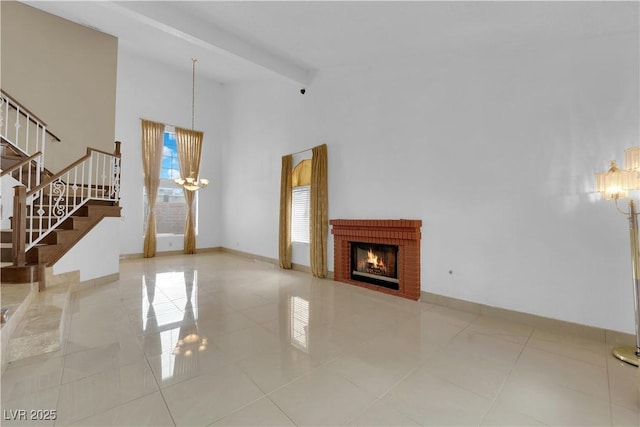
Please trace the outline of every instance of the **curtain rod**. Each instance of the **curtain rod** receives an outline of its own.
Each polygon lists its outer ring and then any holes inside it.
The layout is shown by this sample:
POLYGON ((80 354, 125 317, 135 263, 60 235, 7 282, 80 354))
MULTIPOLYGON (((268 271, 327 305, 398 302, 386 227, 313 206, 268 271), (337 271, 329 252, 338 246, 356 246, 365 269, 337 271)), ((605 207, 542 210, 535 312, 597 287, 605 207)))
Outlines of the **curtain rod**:
POLYGON ((141 117, 138 119, 159 123, 165 124, 163 125, 168 126, 175 128, 178 127, 183 129, 192 130, 196 130, 194 129, 189 129, 188 127, 180 126, 172 124, 160 122, 153 120, 142 118, 141 117))
POLYGON ((295 155, 303 153, 310 151, 311 151, 316 147, 311 147, 311 148, 303 150, 296 152, 288 154, 290 155, 295 155))

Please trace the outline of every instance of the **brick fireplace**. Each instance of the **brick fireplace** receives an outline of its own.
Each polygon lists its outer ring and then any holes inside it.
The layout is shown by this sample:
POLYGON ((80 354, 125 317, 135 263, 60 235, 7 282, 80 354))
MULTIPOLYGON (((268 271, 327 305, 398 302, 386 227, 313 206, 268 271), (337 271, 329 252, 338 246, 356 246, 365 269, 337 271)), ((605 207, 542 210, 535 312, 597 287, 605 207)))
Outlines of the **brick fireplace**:
POLYGON ((368 220, 336 219, 330 221, 334 238, 334 280, 418 301, 420 297, 420 260, 421 220, 368 220), (394 265, 388 268, 394 272, 394 277, 382 277, 377 274, 380 270, 377 265, 378 259, 382 265, 382 258, 388 263, 388 258, 392 258, 394 265), (382 257, 379 252, 381 247, 396 248, 393 256, 382 257), (356 261, 356 254, 369 252, 370 262, 364 261, 356 261), (368 264, 369 268, 361 269, 357 264, 368 264))

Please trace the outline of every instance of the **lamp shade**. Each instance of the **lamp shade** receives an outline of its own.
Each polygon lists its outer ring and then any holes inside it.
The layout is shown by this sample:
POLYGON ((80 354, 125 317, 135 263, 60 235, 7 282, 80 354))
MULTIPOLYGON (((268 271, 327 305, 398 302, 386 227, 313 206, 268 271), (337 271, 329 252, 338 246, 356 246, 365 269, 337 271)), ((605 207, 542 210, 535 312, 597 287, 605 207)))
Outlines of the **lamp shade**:
POLYGON ((620 170, 617 166, 615 160, 612 159, 610 169, 606 172, 596 174, 596 191, 601 193, 605 199, 620 199, 628 197, 628 192, 640 188, 639 172, 635 170, 620 170))
POLYGON ((635 147, 629 148, 625 150, 625 169, 628 170, 640 171, 640 145, 635 147))

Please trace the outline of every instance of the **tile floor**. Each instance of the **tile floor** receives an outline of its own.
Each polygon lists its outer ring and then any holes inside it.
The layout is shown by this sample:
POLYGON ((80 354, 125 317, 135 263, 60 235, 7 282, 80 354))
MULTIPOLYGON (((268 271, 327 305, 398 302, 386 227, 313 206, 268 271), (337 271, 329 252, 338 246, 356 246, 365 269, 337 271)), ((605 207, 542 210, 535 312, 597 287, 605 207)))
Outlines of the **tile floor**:
POLYGON ((282 271, 271 265, 219 252, 187 256, 169 256, 146 260, 123 261, 119 282, 82 289, 73 296, 62 350, 9 364, 2 376, 2 425, 195 425, 326 425, 412 426, 417 425, 625 425, 640 426, 640 371, 609 356, 611 344, 394 297, 327 280, 317 280, 304 273, 282 271), (56 420, 22 421, 10 420, 23 409, 27 418, 47 415, 48 410, 56 410, 56 420))

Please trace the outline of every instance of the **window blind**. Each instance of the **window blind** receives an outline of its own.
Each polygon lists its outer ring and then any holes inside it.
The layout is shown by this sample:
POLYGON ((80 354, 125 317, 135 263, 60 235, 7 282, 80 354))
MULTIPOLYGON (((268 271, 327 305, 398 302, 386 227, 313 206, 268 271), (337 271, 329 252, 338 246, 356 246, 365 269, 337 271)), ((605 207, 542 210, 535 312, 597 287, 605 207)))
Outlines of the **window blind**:
POLYGON ((309 243, 309 217, 310 195, 310 185, 292 188, 292 221, 291 226, 292 230, 292 242, 309 243))

